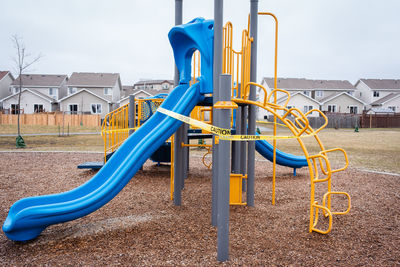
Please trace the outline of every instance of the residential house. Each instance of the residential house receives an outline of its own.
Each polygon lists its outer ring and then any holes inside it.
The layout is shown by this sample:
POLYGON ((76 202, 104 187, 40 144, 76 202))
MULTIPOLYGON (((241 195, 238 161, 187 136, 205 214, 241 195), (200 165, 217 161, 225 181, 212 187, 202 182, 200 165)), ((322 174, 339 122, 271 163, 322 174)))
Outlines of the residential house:
MULTIPOLYGON (((331 112, 351 113, 352 111, 356 113, 362 112, 364 106, 359 106, 360 102, 356 100, 354 96, 355 88, 351 83, 345 80, 315 80, 300 78, 278 78, 277 83, 277 88, 285 90, 289 92, 291 96, 287 106, 297 108, 305 113, 311 109, 320 109, 324 111, 331 112), (351 102, 343 108, 340 102, 342 98, 346 98, 347 102, 351 102), (330 101, 326 105, 326 110, 324 103, 328 100, 330 101), (351 108, 353 104, 358 108, 351 108)), ((265 87, 265 88, 269 97, 274 89, 274 78, 265 78, 262 79, 261 85, 265 87)), ((283 104, 287 99, 286 93, 277 92, 277 100, 278 104, 283 104)), ((259 101, 263 101, 264 97, 264 92, 261 88, 257 88, 257 97, 259 101)), ((263 119, 266 115, 270 115, 268 112, 260 108, 258 112, 258 119, 263 119)), ((314 112, 309 116, 318 116, 318 112, 314 112)), ((271 96, 269 101, 273 101, 273 97, 271 96)))
POLYGON ((142 80, 134 84, 134 86, 133 86, 135 90, 142 89, 148 90, 147 89, 159 91, 159 93, 169 93, 174 87, 174 81, 172 80, 142 80))
POLYGON ((66 112, 73 114, 100 114, 103 119, 107 113, 108 113, 119 106, 119 103, 122 87, 119 73, 82 73, 74 72, 71 76, 67 83, 68 91, 66 96, 59 100, 60 110, 66 112))
POLYGON ((386 110, 396 112, 400 112, 400 79, 359 79, 355 85, 356 89, 356 96, 368 104, 367 109, 382 110, 380 111, 386 110))
MULTIPOLYGON (((298 108, 301 112, 306 113, 311 110, 315 109, 319 109, 321 104, 316 100, 300 92, 296 92, 296 93, 290 95, 290 97, 289 101, 286 106, 288 109, 293 108, 298 108)), ((267 119, 266 115, 273 115, 265 110, 263 110, 259 109, 258 116, 259 119, 267 119), (260 117, 260 112, 262 115, 262 117, 260 117)), ((282 97, 277 99, 277 104, 283 106, 286 104, 288 98, 287 94, 282 97)), ((308 115, 311 116, 316 117, 320 114, 316 112, 312 112, 312 113, 308 115)), ((280 110, 282 111, 278 111, 279 115, 284 115, 284 111, 280 110)))
POLYGON ((335 113, 333 112, 343 113, 358 114, 362 114, 363 110, 366 105, 366 103, 359 99, 353 96, 346 92, 342 92, 337 94, 331 95, 319 100, 321 104, 320 110, 326 112, 335 113))
MULTIPOLYGON (((2 99, 12 94, 9 89, 9 88, 14 79, 13 75, 8 71, 0 71, 0 99, 2 99)), ((2 109, 2 102, 0 102, 0 109, 2 109)))
POLYGON ((128 103, 129 103, 129 97, 130 95, 134 95, 135 97, 135 99, 142 99, 152 97, 157 95, 163 92, 163 91, 156 90, 152 89, 134 89, 134 86, 123 86, 123 98, 122 96, 119 102, 121 107, 122 106, 128 103))
POLYGON ((33 74, 23 74, 21 77, 22 84, 21 101, 21 106, 18 108, 18 102, 20 83, 20 76, 12 82, 9 88, 10 95, 2 99, 3 104, 3 108, 12 114, 16 114, 20 110, 25 113, 29 114, 31 113, 58 111, 58 105, 57 100, 66 94, 67 90, 66 84, 68 79, 66 75, 33 74))

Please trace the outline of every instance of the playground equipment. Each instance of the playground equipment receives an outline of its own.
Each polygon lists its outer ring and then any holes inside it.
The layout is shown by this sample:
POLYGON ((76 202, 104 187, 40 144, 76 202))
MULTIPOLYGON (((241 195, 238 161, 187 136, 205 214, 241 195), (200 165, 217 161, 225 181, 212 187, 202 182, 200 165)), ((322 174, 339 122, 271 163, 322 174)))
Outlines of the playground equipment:
MULTIPOLYGON (((195 19, 186 24, 172 28, 168 36, 173 49, 176 66, 179 74, 179 84, 157 107, 154 101, 144 102, 147 108, 138 109, 137 116, 126 121, 130 108, 134 109, 135 105, 121 107, 106 119, 103 125, 106 129, 104 136, 106 155, 108 147, 113 155, 92 179, 73 190, 58 194, 26 198, 18 201, 11 207, 3 226, 4 233, 12 240, 21 241, 31 240, 38 236, 47 226, 80 218, 100 208, 117 195, 141 167, 146 160, 175 133, 171 141, 172 153, 171 161, 173 176, 171 188, 175 205, 180 205, 184 179, 187 169, 185 151, 190 144, 184 142, 187 128, 182 122, 188 123, 205 131, 213 134, 212 224, 218 227, 218 260, 223 261, 228 260, 229 234, 229 204, 254 206, 254 152, 256 147, 273 161, 273 204, 275 196, 275 167, 277 163, 293 167, 308 166, 311 184, 309 232, 328 233, 332 228, 332 215, 337 214, 347 214, 350 209, 350 197, 347 193, 332 191, 332 174, 344 170, 348 165, 347 153, 341 148, 326 149, 317 135, 327 124, 315 130, 309 124, 307 117, 312 112, 317 112, 326 119, 325 115, 318 110, 312 110, 304 114, 299 109, 286 107, 290 97, 285 91, 275 87, 269 95, 264 87, 255 83, 256 44, 258 8, 256 0, 251 0, 250 26, 242 34, 242 48, 238 53, 232 49, 232 23, 227 23, 224 31, 222 25, 222 1, 215 1, 215 20, 195 19), (255 107, 263 108, 274 115, 274 132, 272 136, 255 135, 255 107), (298 157, 277 151, 276 140, 291 138, 297 139, 305 157, 298 157), (209 111, 212 105, 212 125, 189 117, 196 105, 204 105, 199 108, 209 111), (344 211, 331 211, 332 195, 345 195, 348 200, 348 208, 344 211), (342 168, 332 169, 328 156, 335 152, 343 153, 345 164, 342 168), (310 154, 302 140, 306 136, 315 138, 321 150, 318 154, 310 154), (200 67, 196 77, 193 81, 191 65, 192 55, 197 49, 200 54, 200 67), (322 202, 316 202, 315 187, 319 183, 326 183, 327 191, 322 198, 322 202), (277 136, 276 131, 276 124, 278 120, 290 130, 292 136, 277 136), (328 229, 318 229, 319 211, 328 219, 328 229), (288 95, 287 103, 281 106, 276 103, 278 91, 288 95), (255 86, 265 91, 265 98, 258 102, 255 97, 255 86), (230 152, 232 140, 232 168, 230 168, 230 152), (265 140, 273 140, 272 146, 265 140), (231 129, 233 125, 236 129, 235 134, 231 129)), ((176 10, 182 10, 182 1, 177 0, 176 10)))

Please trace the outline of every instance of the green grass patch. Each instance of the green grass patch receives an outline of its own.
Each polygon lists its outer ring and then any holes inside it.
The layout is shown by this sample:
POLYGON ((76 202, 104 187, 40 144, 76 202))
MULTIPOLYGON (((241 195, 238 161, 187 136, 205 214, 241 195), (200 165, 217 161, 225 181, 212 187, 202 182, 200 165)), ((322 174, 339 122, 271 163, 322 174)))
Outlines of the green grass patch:
MULTIPOLYGON (((57 126, 51 126, 29 125, 21 125, 21 132, 23 136, 23 134, 46 133, 59 133, 59 131, 66 133, 68 132, 68 126, 61 127, 57 126)), ((72 133, 98 132, 102 131, 100 126, 96 127, 78 126, 70 126, 69 128, 69 132, 72 133)), ((17 125, 0 125, 0 134, 17 134, 17 125)))
POLYGON ((16 149, 15 145, 16 141, 15 137, 0 137, 0 150, 13 150, 18 151, 22 150, 43 151, 95 151, 104 152, 104 145, 103 140, 100 134, 95 135, 75 135, 60 137, 56 135, 54 136, 25 136, 23 137, 27 146, 26 148, 22 149, 16 149))

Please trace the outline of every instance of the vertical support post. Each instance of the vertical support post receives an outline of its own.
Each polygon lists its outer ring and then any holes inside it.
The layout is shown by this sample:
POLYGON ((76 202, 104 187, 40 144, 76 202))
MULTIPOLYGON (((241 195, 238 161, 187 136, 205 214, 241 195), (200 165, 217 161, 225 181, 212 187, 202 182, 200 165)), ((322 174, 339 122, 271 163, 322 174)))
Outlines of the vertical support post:
MULTIPOLYGON (((183 186, 183 149, 181 143, 184 141, 183 136, 183 131, 184 125, 182 125, 177 131, 175 135, 174 144, 174 166, 171 167, 174 168, 174 205, 179 206, 181 205, 181 193, 183 186)), ((175 0, 175 25, 179 25, 182 24, 182 0, 175 0)), ((177 68, 175 65, 174 82, 176 87, 179 83, 179 73, 177 68)))
MULTIPOLYGON (((257 82, 257 40, 258 18, 258 0, 250 0, 250 35, 253 39, 251 50, 251 57, 250 80, 252 82, 257 82)), ((255 141, 248 141, 248 164, 247 195, 247 206, 254 206, 254 193, 255 159, 255 141)), ((250 105, 248 118, 249 118, 248 131, 248 135, 255 135, 256 109, 255 105, 250 105)), ((250 86, 249 100, 256 100, 256 91, 254 86, 250 86)))
MULTIPOLYGON (((213 61, 213 104, 219 101, 219 76, 222 72, 222 53, 223 45, 222 41, 223 31, 223 0, 214 0, 214 38, 213 61)), ((217 180, 216 166, 220 165, 219 164, 218 159, 218 152, 215 146, 215 135, 213 138, 212 169, 212 211, 211 222, 213 226, 217 226, 217 189, 218 185, 217 180)), ((219 116, 218 112, 214 112, 213 117, 213 125, 219 125, 219 116)))
MULTIPOLYGON (((219 140, 219 144, 215 145, 218 152, 218 156, 217 177, 218 189, 217 224, 218 229, 217 233, 218 243, 217 259, 220 261, 226 261, 229 257, 229 206, 230 184, 230 141, 224 140, 219 140)), ((221 101, 231 101, 231 89, 231 76, 227 74, 220 74, 220 94, 219 96, 221 101)), ((218 109, 214 111, 219 114, 219 127, 226 128, 230 128, 230 121, 231 109, 218 109)))
POLYGON ((128 119, 128 127, 132 129, 129 130, 129 135, 130 135, 134 132, 133 128, 135 127, 136 110, 135 101, 135 96, 133 95, 129 95, 129 102, 128 119))

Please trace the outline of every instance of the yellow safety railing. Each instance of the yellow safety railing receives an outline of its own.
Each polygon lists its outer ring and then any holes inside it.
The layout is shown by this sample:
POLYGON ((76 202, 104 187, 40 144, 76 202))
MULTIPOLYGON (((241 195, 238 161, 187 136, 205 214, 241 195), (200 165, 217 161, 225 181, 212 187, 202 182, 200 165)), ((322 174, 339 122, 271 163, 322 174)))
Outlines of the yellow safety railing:
POLYGON ((223 28, 223 56, 222 60, 223 64, 222 69, 222 73, 229 74, 232 76, 232 97, 242 98, 244 93, 244 87, 250 80, 251 45, 252 38, 250 38, 248 30, 242 30, 242 42, 240 51, 235 51, 232 46, 233 41, 232 32, 232 22, 227 22, 223 28))
POLYGON ((129 109, 129 104, 127 104, 107 114, 104 119, 102 125, 102 132, 101 132, 104 144, 104 160, 106 163, 107 157, 107 153, 115 151, 126 139, 129 135, 128 115, 129 109))
POLYGON ((131 127, 129 127, 129 103, 120 107, 109 113, 105 117, 102 124, 102 128, 101 133, 103 138, 104 146, 104 161, 107 162, 107 154, 115 151, 129 136, 129 132, 134 130, 142 125, 156 110, 162 103, 165 100, 160 98, 161 99, 135 99, 136 114, 135 119, 134 125, 131 127))

